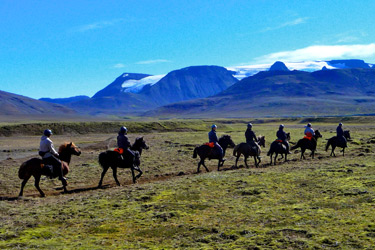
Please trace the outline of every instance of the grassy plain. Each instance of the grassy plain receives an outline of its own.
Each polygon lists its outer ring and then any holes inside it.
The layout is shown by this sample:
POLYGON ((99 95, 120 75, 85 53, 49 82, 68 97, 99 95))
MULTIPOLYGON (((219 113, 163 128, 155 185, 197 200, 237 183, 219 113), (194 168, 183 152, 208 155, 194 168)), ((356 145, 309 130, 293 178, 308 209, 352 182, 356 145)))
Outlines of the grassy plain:
MULTIPOLYGON (((100 152, 115 146, 115 131, 109 134, 110 128, 102 133, 95 129, 81 128, 74 130, 63 130, 52 137, 56 146, 65 141, 73 141, 82 149, 82 156, 73 158, 68 179, 70 194, 61 194, 61 184, 56 180, 42 179, 40 187, 46 192, 47 198, 40 198, 31 178, 22 199, 16 199, 21 183, 17 175, 18 168, 23 161, 36 156, 40 136, 13 134, 0 138, 0 248, 9 249, 31 248, 46 249, 170 249, 174 248, 189 249, 372 249, 375 244, 375 130, 372 117, 359 117, 344 120, 345 128, 351 130, 352 140, 344 158, 337 149, 337 158, 331 157, 324 151, 325 139, 332 137, 339 118, 312 119, 314 128, 320 130, 324 137, 319 143, 316 158, 300 161, 298 151, 291 155, 289 163, 280 162, 275 166, 269 166, 269 159, 266 155, 279 123, 284 122, 287 131, 292 133, 292 142, 296 142, 303 135, 303 126, 307 120, 259 120, 253 123, 255 132, 266 136, 266 147, 263 151, 261 167, 247 169, 242 166, 233 170, 234 159, 231 148, 227 152, 227 160, 222 171, 216 171, 217 161, 207 162, 211 172, 196 174, 197 160, 191 158, 194 147, 206 141, 209 125, 213 122, 217 123, 219 135, 230 134, 235 143, 244 142, 245 120, 188 121, 131 123, 134 128, 129 135, 132 141, 138 136, 143 135, 150 148, 142 154, 142 167, 144 174, 136 185, 131 184, 131 175, 129 169, 119 169, 118 174, 122 186, 116 187, 110 169, 104 180, 104 188, 96 189, 102 171, 96 160, 100 152)), ((89 123, 77 124, 71 126, 84 127, 89 123)), ((102 126, 91 122, 95 128, 102 126)))

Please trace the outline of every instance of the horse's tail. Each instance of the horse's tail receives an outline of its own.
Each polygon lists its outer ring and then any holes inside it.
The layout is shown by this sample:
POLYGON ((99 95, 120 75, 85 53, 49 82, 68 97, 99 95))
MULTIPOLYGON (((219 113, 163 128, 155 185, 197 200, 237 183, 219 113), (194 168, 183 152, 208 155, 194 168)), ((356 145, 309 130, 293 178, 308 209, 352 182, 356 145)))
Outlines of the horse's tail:
POLYGON ((27 163, 29 162, 24 162, 20 167, 18 172, 18 176, 20 179, 24 179, 27 172, 27 163))
POLYGON ((237 150, 238 152, 239 144, 235 146, 233 150, 233 156, 236 156, 237 150))
POLYGON ((197 158, 198 151, 198 147, 197 146, 194 150, 193 154, 193 158, 197 158))
POLYGON ((105 167, 104 166, 106 162, 107 156, 107 152, 103 152, 99 154, 98 161, 101 167, 105 167))
POLYGON ((300 146, 301 148, 300 141, 297 142, 297 143, 298 144, 296 144, 289 149, 292 150, 299 148, 300 146))
POLYGON ((331 139, 328 139, 325 150, 326 152, 331 144, 331 139))

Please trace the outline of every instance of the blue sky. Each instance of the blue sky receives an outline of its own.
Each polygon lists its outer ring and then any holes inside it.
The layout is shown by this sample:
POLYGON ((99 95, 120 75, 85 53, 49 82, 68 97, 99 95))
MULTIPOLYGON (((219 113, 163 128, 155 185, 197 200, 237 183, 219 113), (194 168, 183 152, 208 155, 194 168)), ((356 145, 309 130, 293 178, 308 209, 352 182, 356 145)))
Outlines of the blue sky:
POLYGON ((122 1, 62 1, 0 0, 0 90, 6 91, 35 98, 46 97, 66 97, 78 95, 92 95, 107 85, 124 72, 131 73, 165 74, 172 70, 194 65, 209 65, 232 66, 261 63, 271 63, 277 60, 292 61, 356 58, 375 64, 375 14, 375 1, 369 0, 354 1, 340 0, 313 0, 309 1, 273 0, 221 1, 204 0, 122 1))

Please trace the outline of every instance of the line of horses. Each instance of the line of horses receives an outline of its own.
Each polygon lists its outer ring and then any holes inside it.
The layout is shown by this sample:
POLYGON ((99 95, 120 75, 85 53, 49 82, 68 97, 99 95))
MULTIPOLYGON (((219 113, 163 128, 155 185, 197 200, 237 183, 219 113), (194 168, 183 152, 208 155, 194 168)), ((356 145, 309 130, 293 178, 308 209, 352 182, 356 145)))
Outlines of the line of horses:
MULTIPOLYGON (((143 137, 138 137, 130 148, 135 152, 135 156, 123 159, 120 154, 112 150, 108 150, 99 154, 98 161, 103 170, 102 171, 98 187, 102 187, 103 178, 110 167, 112 169, 114 178, 117 185, 121 185, 117 178, 117 168, 131 168, 133 184, 143 173, 140 167, 140 159, 143 150, 149 148, 143 137), (137 175, 134 174, 137 170, 137 175)), ((261 146, 265 148, 265 136, 259 136, 257 140, 258 146, 245 143, 235 144, 229 135, 223 135, 219 140, 219 145, 223 148, 224 156, 228 147, 233 147, 233 154, 236 158, 235 165, 236 166, 241 155, 244 155, 244 160, 246 167, 249 167, 246 160, 250 157, 254 157, 255 166, 258 167, 261 161, 261 146)), ((21 186, 19 196, 22 196, 24 188, 29 179, 33 176, 35 180, 34 185, 42 197, 46 196, 40 188, 39 184, 42 174, 51 178, 58 178, 57 173, 51 176, 44 166, 42 159, 38 158, 33 158, 21 164, 18 174, 19 178, 23 180, 21 186)), ((81 154, 80 149, 72 142, 62 144, 59 148, 59 157, 62 163, 63 176, 68 174, 72 154, 78 156, 81 154)), ((205 159, 219 159, 218 172, 225 162, 219 160, 221 157, 215 154, 215 151, 207 145, 202 145, 195 148, 193 154, 193 158, 200 157, 197 172, 199 173, 202 164, 208 173, 209 171, 205 164, 205 159)), ((311 150, 311 157, 314 158, 314 154, 316 150, 317 140, 323 136, 317 130, 314 137, 311 141, 305 138, 298 141, 290 150, 301 148, 301 159, 305 159, 304 153, 307 149, 311 150)), ((285 146, 280 141, 275 141, 271 143, 270 149, 267 154, 271 160, 271 166, 274 153, 274 164, 276 164, 276 159, 279 154, 287 161, 287 157, 288 153, 285 146)), ((332 149, 330 156, 336 156, 334 152, 336 147, 342 147, 343 156, 347 145, 339 142, 341 141, 335 136, 327 140, 326 152, 331 145, 332 149)), ((350 131, 344 131, 344 135, 346 139, 350 139, 350 131)), ((62 181, 64 192, 67 192, 66 185, 62 181)), ((289 141, 290 139, 290 133, 287 133, 289 141)))

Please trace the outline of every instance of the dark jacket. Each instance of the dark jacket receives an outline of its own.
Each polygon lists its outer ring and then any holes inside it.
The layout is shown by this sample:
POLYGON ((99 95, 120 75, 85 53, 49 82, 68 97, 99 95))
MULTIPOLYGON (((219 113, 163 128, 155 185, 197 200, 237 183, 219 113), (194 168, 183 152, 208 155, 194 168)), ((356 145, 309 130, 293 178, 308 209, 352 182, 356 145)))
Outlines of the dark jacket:
POLYGON ((285 141, 287 140, 287 136, 285 132, 282 130, 278 130, 276 134, 277 138, 280 140, 285 141))
POLYGON ((255 134, 254 131, 250 130, 252 129, 247 129, 245 133, 246 143, 249 143, 254 141, 257 142, 257 139, 255 134))
POLYGON ((343 137, 344 136, 344 132, 341 126, 338 126, 336 130, 337 133, 337 137, 343 137))
POLYGON ((117 138, 117 144, 119 148, 127 149, 131 147, 131 142, 130 144, 128 137, 124 134, 120 134, 120 132, 117 138))
POLYGON ((212 130, 208 133, 209 141, 210 142, 218 143, 218 137, 217 139, 216 131, 212 130))

